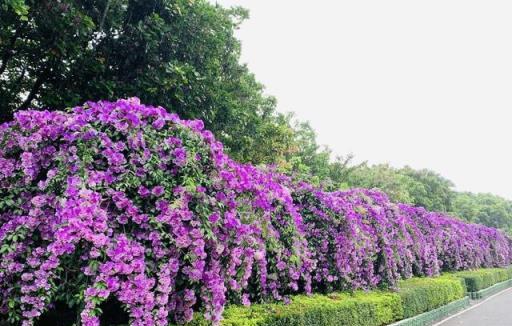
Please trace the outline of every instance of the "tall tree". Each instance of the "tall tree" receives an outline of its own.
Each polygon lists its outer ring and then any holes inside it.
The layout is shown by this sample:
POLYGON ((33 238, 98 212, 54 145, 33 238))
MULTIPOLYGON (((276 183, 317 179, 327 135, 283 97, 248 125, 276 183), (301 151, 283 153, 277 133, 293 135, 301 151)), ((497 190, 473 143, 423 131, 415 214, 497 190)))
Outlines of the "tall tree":
POLYGON ((405 167, 399 170, 399 173, 413 179, 415 183, 410 184, 409 191, 410 195, 414 199, 413 203, 416 205, 425 207, 430 210, 434 211, 447 212, 451 211, 452 207, 452 202, 455 194, 453 189, 454 185, 451 181, 443 177, 439 174, 433 171, 425 169, 415 170, 409 167, 405 167))
POLYGON ((248 12, 240 8, 228 9, 200 0, 0 0, 0 122, 9 119, 14 111, 30 107, 41 108, 47 107, 60 108, 78 105, 88 100, 110 99, 137 96, 145 103, 163 106, 185 118, 199 118, 222 140, 237 159, 257 163, 274 162, 283 158, 291 145, 293 132, 286 119, 275 112, 275 99, 264 95, 264 87, 257 82, 246 66, 240 63, 240 42, 234 37, 234 32, 242 21, 248 17, 248 12))
POLYGON ((512 201, 503 198, 492 194, 477 194, 466 192, 457 193, 453 202, 453 213, 467 221, 484 224, 486 225, 503 229, 510 233, 512 230, 512 201))
POLYGON ((420 170, 415 170, 407 166, 398 170, 386 164, 381 164, 372 166, 364 165, 356 169, 350 176, 349 181, 349 185, 353 187, 378 188, 387 193, 393 201, 409 203, 417 206, 421 206, 433 211, 447 212, 451 211, 454 194, 453 187, 453 183, 434 172, 426 169, 420 170))
POLYGON ((414 198, 410 192, 410 189, 414 187, 421 187, 421 185, 417 184, 413 179, 400 173, 399 170, 392 167, 386 164, 372 165, 364 165, 354 171, 349 178, 349 185, 352 187, 373 188, 377 188, 387 193, 391 200, 397 202, 409 203, 414 204, 414 198))
MULTIPOLYGON (((295 121, 294 123, 290 122, 294 127, 292 146, 286 155, 286 159, 281 165, 282 171, 288 174, 292 174, 295 178, 308 181, 319 186, 321 182, 325 189, 333 190, 347 187, 348 176, 361 165, 352 164, 353 155, 339 156, 333 158, 332 152, 328 147, 319 145, 315 131, 308 122, 295 121)), ((292 114, 288 116, 290 121, 294 120, 292 114)))

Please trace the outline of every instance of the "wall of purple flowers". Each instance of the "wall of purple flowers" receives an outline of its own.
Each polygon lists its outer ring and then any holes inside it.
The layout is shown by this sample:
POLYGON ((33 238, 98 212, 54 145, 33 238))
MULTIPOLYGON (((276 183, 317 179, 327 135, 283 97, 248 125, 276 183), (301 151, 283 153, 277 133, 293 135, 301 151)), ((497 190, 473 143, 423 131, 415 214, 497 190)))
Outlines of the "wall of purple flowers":
POLYGON ((142 105, 136 98, 114 102, 92 102, 65 112, 19 111, 13 121, 0 126, 0 318, 29 326, 58 301, 78 307, 82 324, 87 326, 100 325, 102 303, 114 297, 126 308, 133 325, 166 325, 170 322, 184 323, 192 319, 194 311, 200 311, 216 325, 227 303, 244 304, 269 300, 288 300, 291 294, 395 286, 399 279, 417 275, 433 276, 445 271, 508 265, 511 261, 511 240, 501 231, 480 225, 466 223, 448 216, 403 204, 391 203, 383 192, 360 189, 347 191, 327 192, 306 183, 294 181, 273 171, 235 162, 224 153, 223 147, 199 121, 185 121, 161 108, 142 105))

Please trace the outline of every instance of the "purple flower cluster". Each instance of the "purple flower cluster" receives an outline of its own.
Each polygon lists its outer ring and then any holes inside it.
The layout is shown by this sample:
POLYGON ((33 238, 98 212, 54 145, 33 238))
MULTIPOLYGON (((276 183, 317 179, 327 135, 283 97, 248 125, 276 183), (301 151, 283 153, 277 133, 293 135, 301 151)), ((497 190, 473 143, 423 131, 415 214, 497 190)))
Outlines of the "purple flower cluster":
MULTIPOLYGON (((470 224, 440 213, 429 212, 422 208, 401 204, 391 203, 385 194, 375 190, 355 189, 349 191, 325 192, 303 182, 295 185, 293 196, 307 227, 307 239, 317 264, 313 273, 314 289, 324 291, 346 289, 371 288, 380 285, 394 287, 399 279, 414 276, 428 276, 437 275, 441 271, 452 271, 483 267, 506 266, 512 260, 511 241, 504 233, 496 229, 476 224, 470 224)), ((281 176, 281 181, 291 183, 281 176)))
POLYGON ((102 303, 114 297, 127 310, 132 325, 166 325, 171 322, 184 323, 192 319, 194 311, 200 311, 214 324, 218 324, 227 302, 246 305, 263 300, 286 300, 290 294, 341 289, 370 288, 379 285, 393 286, 398 279, 418 275, 433 275, 441 271, 505 265, 511 262, 511 240, 498 230, 459 221, 444 215, 405 205, 390 203, 384 194, 374 191, 326 192, 303 183, 296 183, 277 173, 234 162, 223 151, 223 147, 199 121, 184 121, 162 108, 141 105, 137 99, 91 103, 67 112, 18 111, 13 122, 0 125, 0 319, 31 326, 57 299, 72 298, 80 310, 80 323, 89 326, 100 325, 102 303))

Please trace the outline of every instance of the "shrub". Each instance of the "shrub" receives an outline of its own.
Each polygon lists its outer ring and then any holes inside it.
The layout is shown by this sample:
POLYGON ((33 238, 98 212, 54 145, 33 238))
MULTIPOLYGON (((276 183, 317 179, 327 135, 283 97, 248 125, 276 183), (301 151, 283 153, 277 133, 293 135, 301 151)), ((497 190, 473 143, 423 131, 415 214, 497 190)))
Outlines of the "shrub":
POLYGON ((495 268, 483 269, 453 273, 454 276, 458 277, 463 279, 466 285, 468 292, 476 292, 489 287, 496 284, 507 280, 512 279, 512 267, 507 268, 495 268))
POLYGON ((400 296, 403 308, 403 313, 405 319, 440 307, 465 296, 465 287, 462 280, 450 275, 433 278, 413 278, 399 282, 399 289, 398 293, 400 296))
MULTIPOLYGON (((297 296, 293 298, 291 303, 287 305, 279 304, 261 304, 248 307, 228 307, 224 314, 223 326, 261 326, 265 325, 272 326, 343 326, 376 326, 385 325, 402 318, 403 314, 399 294, 374 291, 369 293, 357 292, 352 294, 342 293, 333 293, 329 295, 297 296)), ((190 324, 196 326, 207 326, 203 318, 190 324)))
POLYGON ((300 291, 309 292, 309 275, 313 264, 302 231, 301 217, 293 205, 287 189, 274 182, 270 176, 252 166, 238 164, 228 158, 210 132, 203 130, 201 121, 184 121, 160 108, 142 106, 135 99, 115 102, 89 103, 68 113, 29 111, 17 113, 14 121, 0 127, 0 241, 0 308, 13 324, 23 321, 28 326, 55 302, 61 301, 80 310, 83 325, 99 325, 101 304, 114 296, 129 313, 132 325, 167 325, 169 320, 184 322, 192 319, 193 309, 201 308, 214 323, 218 322, 226 302, 246 303, 250 300, 275 299, 300 291))
POLYGON ((292 190, 292 196, 301 213, 306 229, 306 236, 311 250, 317 263, 317 268, 313 270, 313 287, 318 291, 342 290, 363 288, 367 289, 377 286, 396 286, 396 282, 401 278, 438 275, 440 271, 453 271, 471 268, 503 266, 510 262, 510 240, 501 231, 481 225, 469 224, 442 214, 429 212, 424 209, 403 204, 391 203, 386 195, 375 190, 357 189, 346 191, 326 192, 305 183, 294 184, 281 178, 280 183, 288 184, 292 190))
POLYGON ((317 267, 313 273, 313 280, 317 290, 339 290, 363 288, 370 288, 380 285, 393 287, 400 278, 407 278, 413 275, 436 275, 439 271, 438 259, 435 246, 430 239, 425 237, 414 221, 396 205, 390 202, 385 194, 374 190, 357 189, 341 192, 324 192, 302 183, 292 195, 300 209, 306 227, 308 243, 317 261, 317 267))
MULTIPOLYGON (((329 295, 295 296, 289 305, 277 304, 257 304, 249 307, 237 306, 229 306, 224 313, 223 326, 297 325, 316 325, 320 326, 339 325, 386 325, 395 321, 412 317, 437 308, 464 297, 466 292, 464 282, 453 274, 449 274, 433 278, 412 278, 398 282, 399 287, 397 292, 381 291, 346 293, 333 293, 329 295)), ((208 325, 203 318, 198 318, 189 326, 204 326, 208 325)))

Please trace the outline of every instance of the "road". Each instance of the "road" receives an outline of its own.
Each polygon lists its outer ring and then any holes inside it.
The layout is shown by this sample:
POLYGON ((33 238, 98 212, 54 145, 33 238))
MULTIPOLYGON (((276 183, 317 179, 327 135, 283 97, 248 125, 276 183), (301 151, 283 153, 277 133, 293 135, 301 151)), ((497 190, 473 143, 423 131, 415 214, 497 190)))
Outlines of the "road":
POLYGON ((438 326, 512 326, 512 288, 510 288, 492 297, 487 300, 470 307, 465 311, 437 325, 438 326))

